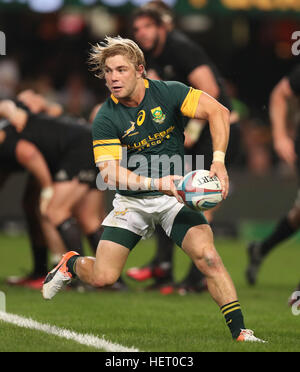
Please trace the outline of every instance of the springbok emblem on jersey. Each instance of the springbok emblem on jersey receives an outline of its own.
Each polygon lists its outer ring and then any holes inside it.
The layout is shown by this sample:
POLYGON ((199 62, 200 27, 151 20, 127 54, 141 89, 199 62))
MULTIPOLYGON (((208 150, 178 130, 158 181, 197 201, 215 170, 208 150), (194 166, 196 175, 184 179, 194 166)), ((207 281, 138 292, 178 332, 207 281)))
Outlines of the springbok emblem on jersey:
POLYGON ((135 130, 135 122, 130 121, 131 125, 130 128, 125 131, 124 130, 124 135, 121 137, 123 138, 127 136, 135 130))
POLYGON ((152 118, 156 123, 161 124, 165 121, 166 116, 162 111, 162 110, 160 106, 151 110, 152 116, 152 118))

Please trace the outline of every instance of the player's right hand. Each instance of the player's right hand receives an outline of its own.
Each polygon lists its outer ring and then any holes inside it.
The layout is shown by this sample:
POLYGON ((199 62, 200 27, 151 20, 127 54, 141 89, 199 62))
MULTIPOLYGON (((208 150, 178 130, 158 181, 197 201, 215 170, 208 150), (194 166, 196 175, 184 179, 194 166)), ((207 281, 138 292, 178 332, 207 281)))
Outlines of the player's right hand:
POLYGON ((229 179, 227 171, 224 163, 217 161, 212 163, 209 176, 212 177, 217 176, 219 179, 221 183, 222 189, 222 195, 223 199, 226 199, 228 195, 229 189, 229 179))
POLYGON ((155 180, 155 183, 157 187, 157 189, 167 195, 171 196, 175 196, 177 200, 181 203, 183 203, 183 202, 182 198, 178 194, 176 186, 174 182, 179 183, 183 178, 182 176, 176 175, 170 175, 155 180))
POLYGON ((297 155, 295 150, 295 146, 293 141, 290 137, 286 136, 282 136, 274 139, 274 148, 279 157, 286 162, 289 166, 294 166, 297 158, 297 155))

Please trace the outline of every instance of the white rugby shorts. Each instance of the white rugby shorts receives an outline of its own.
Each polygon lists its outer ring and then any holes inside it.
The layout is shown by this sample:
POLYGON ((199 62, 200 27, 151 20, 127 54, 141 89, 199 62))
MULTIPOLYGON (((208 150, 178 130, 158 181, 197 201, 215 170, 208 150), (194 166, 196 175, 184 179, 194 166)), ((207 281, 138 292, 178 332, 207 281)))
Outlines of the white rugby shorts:
POLYGON ((138 235, 142 236, 143 240, 148 238, 154 233, 156 224, 160 224, 168 236, 170 236, 174 220, 178 213, 185 205, 179 202, 174 196, 163 195, 139 197, 132 197, 116 194, 112 204, 114 208, 103 221, 102 225, 106 226, 115 227, 126 229, 138 235))

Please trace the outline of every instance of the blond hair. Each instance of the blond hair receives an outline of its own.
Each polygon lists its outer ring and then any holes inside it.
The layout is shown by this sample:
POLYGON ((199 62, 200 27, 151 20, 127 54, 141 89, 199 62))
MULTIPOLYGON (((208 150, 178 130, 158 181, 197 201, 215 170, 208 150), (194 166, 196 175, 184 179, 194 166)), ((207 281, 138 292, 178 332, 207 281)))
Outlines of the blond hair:
MULTIPOLYGON (((119 36, 113 37, 106 36, 103 42, 98 43, 92 47, 88 62, 91 67, 90 68, 91 71, 96 72, 95 76, 101 79, 104 78, 104 71, 106 59, 117 55, 121 55, 127 57, 130 62, 134 65, 137 71, 139 65, 146 66, 144 55, 142 51, 135 42, 130 39, 126 39, 119 36)), ((143 77, 146 77, 146 72, 144 72, 143 77)))

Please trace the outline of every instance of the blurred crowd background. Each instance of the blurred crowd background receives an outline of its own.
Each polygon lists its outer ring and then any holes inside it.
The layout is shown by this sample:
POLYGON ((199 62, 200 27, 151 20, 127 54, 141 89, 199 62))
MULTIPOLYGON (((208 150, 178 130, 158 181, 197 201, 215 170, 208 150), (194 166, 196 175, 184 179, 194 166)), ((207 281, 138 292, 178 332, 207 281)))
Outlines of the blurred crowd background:
MULTIPOLYGON (((279 161, 273 152, 268 111, 269 95, 274 86, 299 61, 300 57, 292 54, 292 34, 300 28, 300 0, 258 0, 167 0, 167 4, 171 6, 175 16, 176 26, 205 49, 224 77, 234 108, 240 114, 242 135, 242 152, 233 175, 232 198, 227 201, 229 207, 221 208, 219 219, 228 221, 246 218, 276 218, 281 210, 287 210, 288 204, 295 198, 296 180, 294 172, 279 161)), ((107 35, 118 35, 131 38, 130 17, 135 8, 147 2, 140 0, 0 0, 0 30, 6 35, 6 56, 0 56, 0 99, 14 97, 20 90, 31 88, 53 101, 61 103, 66 111, 73 115, 86 117, 96 103, 104 100, 108 93, 103 82, 95 78, 88 69, 87 62, 90 45, 102 39, 107 35)), ((11 202, 7 196, 13 194, 18 195, 18 191, 11 182, 0 195, 1 208, 0 220, 21 217, 17 195, 11 202)), ((299 121, 299 115, 291 102, 290 125, 299 121)))

